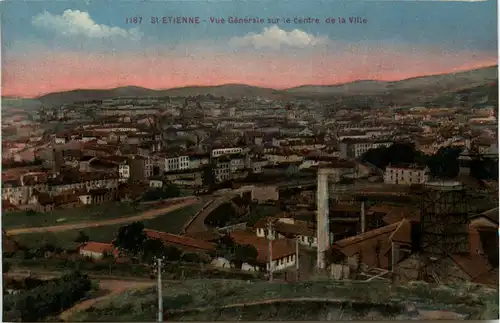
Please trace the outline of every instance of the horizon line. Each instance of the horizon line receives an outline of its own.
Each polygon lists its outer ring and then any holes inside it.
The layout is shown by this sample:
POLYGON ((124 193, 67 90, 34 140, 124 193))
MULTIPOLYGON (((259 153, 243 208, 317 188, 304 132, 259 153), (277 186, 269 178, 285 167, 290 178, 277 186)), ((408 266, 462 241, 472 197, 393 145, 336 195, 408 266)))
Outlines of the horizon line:
MULTIPOLYGON (((193 88, 197 87, 199 88, 220 87, 234 85, 246 86, 277 91, 282 91, 304 87, 330 87, 341 86, 361 82, 375 82, 386 83, 399 82, 414 79, 436 76, 470 72, 482 69, 498 67, 498 63, 493 65, 486 65, 482 67, 471 69, 458 70, 454 72, 432 74, 428 74, 405 78, 396 80, 388 81, 373 79, 360 79, 348 82, 327 84, 328 85, 308 84, 304 84, 291 87, 277 88, 254 85, 246 83, 223 83, 215 85, 195 85, 197 84, 172 87, 168 88, 149 88, 136 85, 124 85, 105 88, 76 88, 68 90, 53 91, 33 96, 22 96, 2 95, 1 98, 32 99, 37 99, 44 96, 52 94, 79 91, 107 91, 124 88, 132 87, 156 91, 165 91, 179 89, 193 88)), ((385 1, 463 1, 461 0, 382 0, 385 1)), ((364 1, 377 1, 375 0, 361 0, 364 1)), ((481 1, 489 1, 487 0, 478 0, 481 1)))

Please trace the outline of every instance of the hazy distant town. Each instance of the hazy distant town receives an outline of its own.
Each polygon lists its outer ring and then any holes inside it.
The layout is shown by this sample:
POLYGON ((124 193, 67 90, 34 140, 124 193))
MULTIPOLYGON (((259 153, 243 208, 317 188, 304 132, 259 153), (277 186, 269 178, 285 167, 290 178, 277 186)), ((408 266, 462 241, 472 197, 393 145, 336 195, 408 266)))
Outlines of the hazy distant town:
MULTIPOLYGON (((108 281, 130 279, 130 284, 151 286, 159 274, 172 285, 163 292, 180 294, 165 301, 165 315, 172 319, 218 320, 194 311, 182 312, 193 299, 183 299, 182 287, 215 299, 235 294, 233 303, 256 302, 257 306, 269 282, 293 283, 286 295, 274 294, 275 298, 303 296, 296 285, 319 280, 339 284, 330 291, 328 285, 312 285, 309 296, 359 299, 394 297, 396 287, 415 280, 431 284, 476 284, 482 288, 498 289, 498 94, 497 67, 468 72, 458 81, 457 75, 433 76, 391 83, 363 82, 333 87, 300 87, 283 92, 240 85, 171 89, 163 92, 131 87, 112 90, 80 90, 49 94, 36 99, 2 98, 2 183, 3 271, 12 274, 9 281, 4 277, 4 292, 16 295, 26 288, 35 293, 42 279, 59 277, 72 268, 80 271, 53 293, 64 293, 68 308, 85 295, 96 293, 86 277, 108 281), (11 277, 30 277, 33 287, 18 287, 19 281, 11 277), (382 288, 376 282, 387 282, 390 290, 382 288)), ((117 319, 119 310, 96 306, 87 311, 58 313, 54 306, 37 304, 36 310, 19 312, 13 304, 4 314, 4 320, 36 321, 40 319, 91 320, 117 319)), ((140 310, 120 310, 126 319, 155 320, 155 293, 140 310)), ((473 301, 442 297, 436 292, 434 302, 460 303, 470 314, 475 312, 473 301)), ((409 288, 405 297, 413 297, 409 288)))

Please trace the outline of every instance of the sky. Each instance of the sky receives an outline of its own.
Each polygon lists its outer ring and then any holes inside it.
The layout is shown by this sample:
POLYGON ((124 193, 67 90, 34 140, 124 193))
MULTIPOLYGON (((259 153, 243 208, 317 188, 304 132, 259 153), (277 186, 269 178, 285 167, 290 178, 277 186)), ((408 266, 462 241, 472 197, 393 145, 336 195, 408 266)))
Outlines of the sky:
POLYGON ((2 18, 2 96, 34 97, 52 92, 76 89, 103 89, 124 86, 139 86, 158 89, 197 85, 215 85, 237 83, 281 89, 303 85, 329 85, 361 80, 396 80, 425 75, 455 72, 497 64, 497 1, 413 1, 337 0, 229 1, 225 0, 143 1, 66 0, 62 1, 8 1, 0 3, 2 18), (163 23, 163 17, 198 17, 199 24, 152 23, 152 18, 163 23), (264 19, 264 23, 229 23, 229 17, 264 19), (294 18, 317 18, 320 23, 301 23, 294 18), (351 24, 348 17, 360 17, 365 23, 351 24), (210 18, 225 18, 225 23, 213 23, 210 18), (334 18, 336 23, 327 23, 326 18, 334 18), (345 24, 338 20, 345 17, 345 24))

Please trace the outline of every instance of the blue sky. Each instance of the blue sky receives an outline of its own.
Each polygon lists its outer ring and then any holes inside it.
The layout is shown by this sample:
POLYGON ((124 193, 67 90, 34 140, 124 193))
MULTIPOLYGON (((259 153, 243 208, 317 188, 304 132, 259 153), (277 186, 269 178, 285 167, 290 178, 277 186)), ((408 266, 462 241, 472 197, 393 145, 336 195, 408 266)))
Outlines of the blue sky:
MULTIPOLYGON (((185 75, 176 79, 161 78, 149 83, 152 75, 132 76, 160 67, 175 70, 176 75, 193 73, 192 71, 175 69, 175 65, 187 64, 186 59, 196 62, 198 68, 210 75, 210 83, 243 81, 264 85, 265 69, 282 73, 288 79, 293 75, 297 83, 306 83, 318 79, 322 83, 339 82, 350 79, 367 78, 390 79, 413 76, 417 73, 445 72, 495 63, 497 59, 497 2, 490 0, 479 2, 399 1, 316 0, 264 1, 80 1, 9 1, 1 3, 2 13, 2 60, 4 72, 4 87, 8 93, 25 93, 29 88, 41 92, 64 87, 70 74, 79 78, 79 85, 101 87, 125 84, 165 87, 203 83, 202 78, 185 75), (208 21, 210 17, 279 17, 312 17, 321 19, 321 24, 229 24, 219 25, 203 22, 198 25, 155 25, 150 23, 151 16, 197 16, 208 21), (325 17, 341 17, 359 16, 368 19, 368 24, 325 24, 325 17), (106 82, 102 83, 98 75, 112 60, 116 66, 106 72, 106 82), (289 74, 292 65, 309 66, 297 74, 289 74), (126 24, 126 18, 142 17, 142 24, 126 24), (263 74, 248 76, 255 71, 249 63, 260 65, 263 74), (80 64, 86 59, 88 63, 84 75, 80 64), (112 59, 130 62, 120 65, 112 59), (336 56, 344 63, 335 65, 336 56), (45 85, 36 84, 37 80, 43 80, 45 85), (329 74, 319 76, 326 68, 329 74), (357 64, 347 67, 350 60, 357 64), (249 66, 240 69, 243 62, 249 66)), ((268 85, 285 86, 284 77, 279 80, 269 81, 268 85)))
POLYGON ((143 22, 140 28, 146 35, 155 37, 155 41, 174 42, 204 39, 222 39, 226 37, 237 36, 253 31, 257 32, 261 29, 259 25, 218 25, 201 24, 196 26, 164 25, 152 25, 145 22, 152 16, 198 16, 207 18, 211 16, 257 16, 261 17, 308 16, 321 18, 343 16, 363 16, 369 20, 369 26, 335 25, 322 24, 318 25, 279 25, 285 30, 299 27, 309 33, 326 35, 334 39, 353 41, 363 40, 382 41, 397 41, 415 43, 443 43, 452 48, 469 46, 478 49, 497 49, 497 2, 491 0, 483 2, 387 1, 366 1, 346 0, 314 1, 297 0, 293 1, 143 1, 87 1, 34 1, 9 1, 3 4, 3 37, 7 45, 10 41, 36 37, 50 42, 52 35, 36 29, 31 23, 32 17, 45 11, 54 14, 60 14, 67 9, 87 11, 94 21, 105 25, 131 28, 125 22, 125 17, 142 16, 143 22))

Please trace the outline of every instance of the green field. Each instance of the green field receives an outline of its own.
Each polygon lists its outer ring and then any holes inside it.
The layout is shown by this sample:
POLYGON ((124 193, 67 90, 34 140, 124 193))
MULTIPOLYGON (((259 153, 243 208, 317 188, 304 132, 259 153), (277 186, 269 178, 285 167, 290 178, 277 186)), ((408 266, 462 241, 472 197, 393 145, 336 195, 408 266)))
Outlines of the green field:
POLYGON ((2 227, 6 230, 31 227, 40 227, 92 221, 106 220, 133 216, 144 211, 156 207, 152 204, 140 204, 134 207, 131 203, 108 203, 106 204, 96 205, 67 209, 60 209, 50 212, 42 213, 26 211, 18 212, 9 212, 2 214, 2 227))
MULTIPOLYGON (((358 303, 375 305, 386 304, 395 308, 401 308, 407 302, 418 304, 418 310, 446 310, 466 315, 473 319, 498 319, 498 291, 483 288, 479 286, 465 283, 453 286, 434 286, 423 283, 413 283, 395 286, 385 282, 338 281, 324 280, 290 283, 249 282, 238 280, 186 280, 186 281, 164 283, 164 308, 167 312, 165 317, 171 320, 221 320, 219 307, 232 304, 239 304, 272 299, 295 298, 328 298, 340 300, 353 304, 358 303), (197 308, 209 308, 203 312, 191 311, 197 308), (183 314, 168 314, 168 312, 182 310, 183 314)), ((69 321, 155 321, 157 296, 155 287, 125 292, 95 305, 87 310, 75 314, 69 321)), ((294 316, 280 317, 278 319, 301 320, 307 318, 302 311, 294 311, 294 316)), ((271 318, 273 313, 266 312, 259 306, 255 306, 253 314, 264 315, 259 318, 271 318)), ((235 320, 239 317, 234 315, 227 320, 235 320)))
MULTIPOLYGON (((27 247, 34 248, 44 243, 48 243, 63 248, 67 248, 74 245, 74 241, 81 230, 89 237, 91 241, 104 242, 109 242, 114 238, 120 227, 124 226, 125 224, 110 225, 65 231, 54 233, 47 232, 41 233, 28 233, 13 236, 14 240, 27 247)), ((153 219, 142 221, 146 228, 177 234, 179 234, 185 224, 204 204, 201 203, 193 205, 170 212, 159 216, 153 219)))

